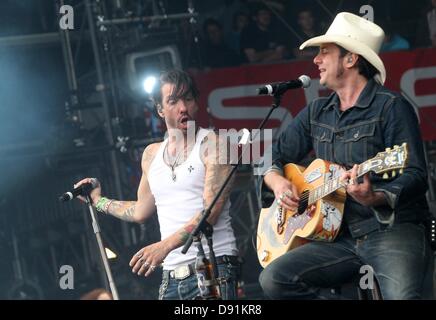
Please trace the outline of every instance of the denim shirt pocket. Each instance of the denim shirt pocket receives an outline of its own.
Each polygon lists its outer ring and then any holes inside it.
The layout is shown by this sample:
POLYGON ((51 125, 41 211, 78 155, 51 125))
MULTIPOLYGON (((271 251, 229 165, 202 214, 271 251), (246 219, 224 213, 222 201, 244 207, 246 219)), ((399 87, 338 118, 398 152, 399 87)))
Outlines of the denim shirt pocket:
POLYGON ((315 153, 317 157, 325 160, 331 161, 333 156, 332 151, 333 146, 332 142, 333 138, 333 128, 312 123, 311 134, 313 142, 313 146, 315 153))
POLYGON ((346 161, 349 164, 359 164, 367 160, 375 154, 375 135, 376 123, 375 122, 371 123, 367 123, 350 127, 344 130, 344 138, 346 161))

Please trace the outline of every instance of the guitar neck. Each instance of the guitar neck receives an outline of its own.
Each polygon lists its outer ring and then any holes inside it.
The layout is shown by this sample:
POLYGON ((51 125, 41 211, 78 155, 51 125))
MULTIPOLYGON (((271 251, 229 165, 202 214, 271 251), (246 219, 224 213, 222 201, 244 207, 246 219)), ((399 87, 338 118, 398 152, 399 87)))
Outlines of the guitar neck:
MULTIPOLYGON (((308 201, 308 205, 310 205, 330 194, 342 187, 346 187, 344 183, 340 181, 340 177, 336 177, 327 181, 327 182, 321 185, 310 191, 308 201)), ((369 165, 369 161, 365 161, 365 162, 358 166, 357 173, 357 177, 360 177, 370 171, 371 165, 369 165)))

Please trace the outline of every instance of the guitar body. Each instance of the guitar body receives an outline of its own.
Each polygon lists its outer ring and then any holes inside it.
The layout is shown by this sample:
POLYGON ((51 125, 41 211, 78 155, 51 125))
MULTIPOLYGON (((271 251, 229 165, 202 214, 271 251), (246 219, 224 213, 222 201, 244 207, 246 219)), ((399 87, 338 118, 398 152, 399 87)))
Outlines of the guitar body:
MULTIPOLYGON (((260 264, 265 267, 274 260, 288 251, 304 244, 311 240, 318 241, 334 241, 339 232, 341 226, 346 195, 344 184, 340 177, 343 170, 337 165, 317 158, 305 169, 294 164, 287 164, 284 168, 284 176, 296 186, 300 199, 298 208, 295 212, 283 210, 275 201, 270 208, 262 209, 259 218, 257 233, 257 251, 260 264)), ((389 178, 388 172, 392 172, 392 177, 396 176, 396 169, 401 174, 406 166, 408 159, 408 153, 407 142, 399 146, 395 145, 392 149, 387 147, 385 152, 378 152, 376 156, 358 165, 356 177, 360 177, 369 172, 377 174, 383 174, 383 178, 389 178)))
MULTIPOLYGON (((258 256, 261 266, 265 267, 274 260, 288 251, 304 244, 311 240, 324 241, 333 241, 336 237, 339 231, 342 221, 344 205, 346 195, 345 188, 342 187, 323 198, 311 204, 301 213, 284 210, 278 207, 276 200, 271 207, 263 209, 260 214, 257 235, 257 248, 258 256)), ((310 191, 327 183, 328 180, 339 176, 341 172, 340 167, 336 165, 320 159, 316 159, 305 170, 303 167, 293 164, 287 164, 284 168, 284 176, 296 186, 301 199, 306 196, 310 191)))

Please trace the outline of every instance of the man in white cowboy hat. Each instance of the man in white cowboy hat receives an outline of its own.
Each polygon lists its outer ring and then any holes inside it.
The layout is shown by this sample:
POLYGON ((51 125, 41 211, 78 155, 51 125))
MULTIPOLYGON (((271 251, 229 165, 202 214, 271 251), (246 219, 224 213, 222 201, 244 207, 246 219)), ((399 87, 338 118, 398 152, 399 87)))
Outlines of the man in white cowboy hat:
POLYGON ((325 35, 310 39, 301 45, 300 49, 310 46, 319 46, 319 52, 313 61, 319 69, 320 83, 334 91, 330 96, 317 99, 302 110, 282 134, 273 148, 273 166, 265 173, 262 188, 264 201, 277 201, 278 206, 288 210, 296 210, 300 199, 297 190, 293 184, 283 177, 283 164, 298 163, 313 149, 316 157, 338 164, 344 168, 341 178, 348 183, 346 188, 347 194, 341 231, 334 242, 313 241, 289 251, 271 262, 261 273, 260 282, 266 296, 275 299, 304 299, 323 298, 322 294, 329 291, 320 289, 335 287, 351 280, 358 274, 362 264, 372 268, 384 299, 401 299, 420 298, 424 275, 429 261, 430 252, 424 225, 429 216, 425 193, 427 189, 427 173, 417 116, 412 106, 401 96, 383 87, 386 77, 386 70, 378 54, 385 33, 379 26, 351 13, 343 12, 337 15, 325 35), (403 174, 386 180, 372 174, 368 174, 357 180, 357 166, 390 146, 408 144, 408 164, 403 174))

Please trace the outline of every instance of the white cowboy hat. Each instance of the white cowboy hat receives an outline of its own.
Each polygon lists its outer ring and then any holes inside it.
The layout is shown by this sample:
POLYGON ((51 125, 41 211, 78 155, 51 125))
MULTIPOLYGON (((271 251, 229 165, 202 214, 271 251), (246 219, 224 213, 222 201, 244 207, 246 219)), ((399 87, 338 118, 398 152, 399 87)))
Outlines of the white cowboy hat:
POLYGON ((342 12, 337 14, 335 18, 327 31, 324 35, 312 38, 304 42, 300 47, 301 50, 308 46, 318 46, 324 43, 334 43, 353 53, 361 55, 372 65, 377 69, 379 73, 374 78, 383 85, 386 78, 386 71, 383 63, 378 54, 385 35, 383 29, 374 23, 367 20, 359 16, 346 12, 342 12))

